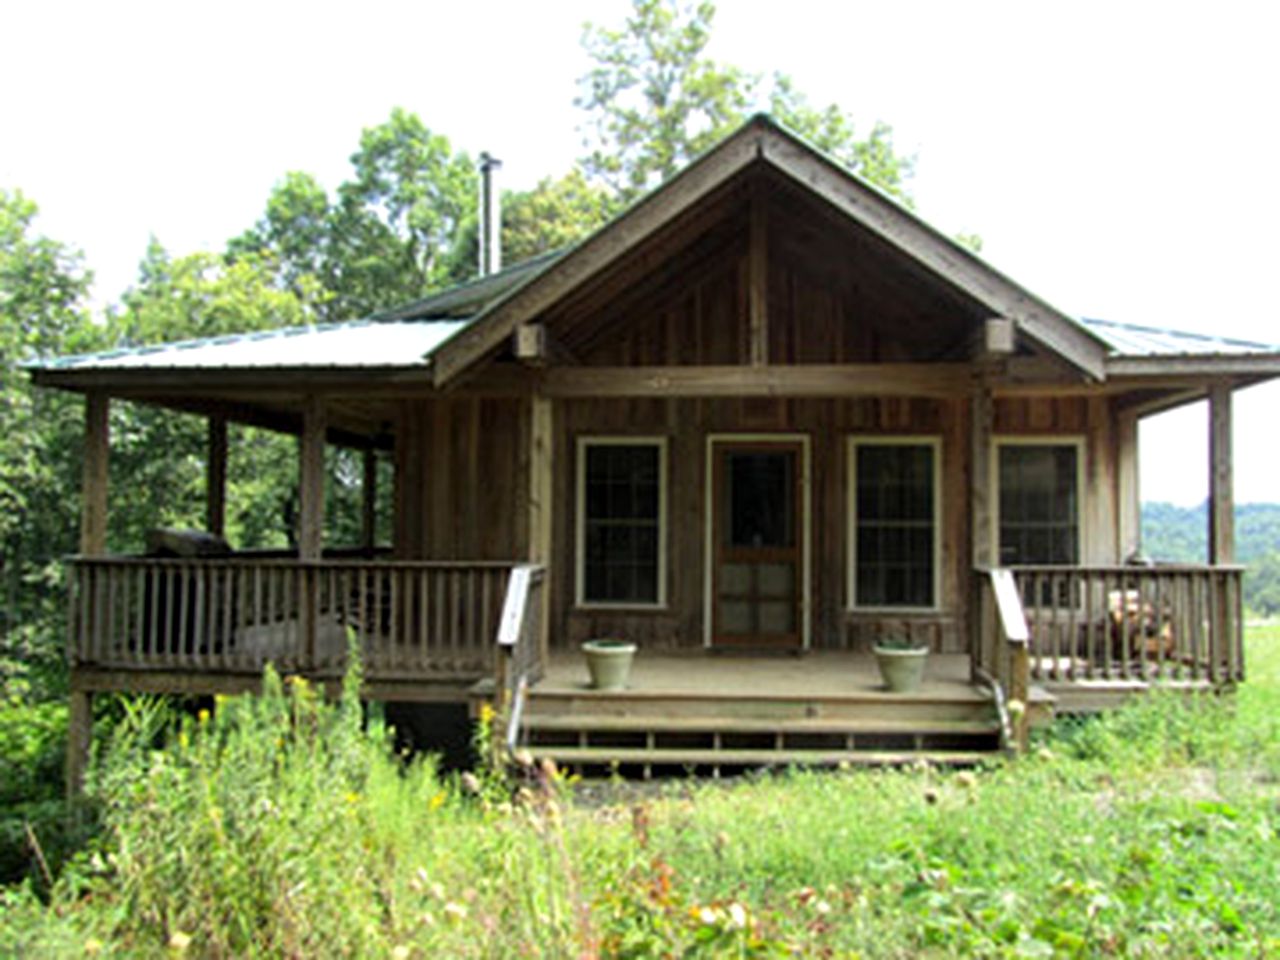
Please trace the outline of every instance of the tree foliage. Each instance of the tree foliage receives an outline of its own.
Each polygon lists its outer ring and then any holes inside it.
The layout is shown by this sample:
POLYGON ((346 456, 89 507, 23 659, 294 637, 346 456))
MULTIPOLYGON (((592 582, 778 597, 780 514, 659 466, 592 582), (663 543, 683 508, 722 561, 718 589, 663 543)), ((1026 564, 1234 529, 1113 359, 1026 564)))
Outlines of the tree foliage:
POLYGON ((877 122, 865 138, 858 137, 852 116, 836 104, 816 108, 797 90, 790 76, 778 72, 767 78, 707 57, 716 8, 710 0, 633 0, 631 12, 621 29, 588 24, 582 43, 595 65, 581 79, 577 104, 588 114, 584 124, 588 153, 581 161, 588 175, 629 201, 658 185, 739 126, 754 111, 764 110, 870 182, 902 200, 908 200, 904 183, 911 173, 912 160, 895 152, 891 127, 877 122))
POLYGON ((397 107, 385 123, 363 130, 358 149, 351 156, 352 173, 331 198, 309 173, 290 172, 276 185, 258 222, 227 246, 231 257, 255 256, 274 266, 276 283, 313 308, 322 320, 354 319, 415 299, 442 285, 467 279, 474 271, 475 257, 466 258, 461 240, 465 224, 474 222, 478 185, 474 164, 466 153, 455 152, 447 138, 429 130, 418 116, 397 107))
POLYGON ((0 680, 25 686, 35 675, 48 671, 56 659, 40 630, 59 610, 61 570, 55 558, 73 550, 79 505, 74 480, 82 446, 80 405, 71 397, 33 389, 21 365, 38 358, 100 346, 98 331, 90 324, 85 303, 89 280, 77 252, 35 231, 36 204, 18 192, 0 191, 0 584, 4 592, 0 623, 0 680))

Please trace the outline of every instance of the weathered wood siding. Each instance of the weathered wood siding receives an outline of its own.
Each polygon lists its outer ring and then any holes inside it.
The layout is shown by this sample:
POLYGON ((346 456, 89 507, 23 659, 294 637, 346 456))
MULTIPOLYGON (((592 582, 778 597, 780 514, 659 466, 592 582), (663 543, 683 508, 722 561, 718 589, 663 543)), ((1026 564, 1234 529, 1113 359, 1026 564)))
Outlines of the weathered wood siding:
MULTIPOLYGON (((967 355, 971 335, 986 315, 976 304, 888 250, 883 243, 794 189, 765 177, 756 186, 765 211, 761 241, 767 249, 767 362, 787 364, 953 360, 967 355)), ((750 253, 748 205, 733 191, 686 222, 649 241, 626 267, 589 281, 545 315, 544 322, 579 362, 596 365, 716 365, 749 363, 752 358, 749 316, 750 253)))
POLYGON ((525 558, 527 515, 527 445, 528 401, 515 398, 489 398, 465 397, 402 402, 400 411, 396 450, 396 515, 394 545, 397 558, 419 560, 509 560, 525 558))

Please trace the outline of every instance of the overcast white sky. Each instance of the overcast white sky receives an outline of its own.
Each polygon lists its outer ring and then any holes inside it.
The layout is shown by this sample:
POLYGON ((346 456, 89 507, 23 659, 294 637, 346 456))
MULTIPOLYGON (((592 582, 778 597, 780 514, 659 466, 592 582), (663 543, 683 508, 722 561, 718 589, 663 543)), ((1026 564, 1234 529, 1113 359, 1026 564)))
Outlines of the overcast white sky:
MULTIPOLYGON (((1274 226, 1280 214, 1280 131, 1278 125, 1280 5, 1265 3, 856 2, 721 0, 711 53, 744 68, 788 72, 815 102, 837 101, 866 125, 879 118, 895 126, 898 146, 919 158, 912 188, 920 214, 946 232, 979 232, 988 261, 1070 313, 1279 342, 1274 226)), ((584 20, 620 25, 627 0, 461 3, 365 1, 357 5, 231 0, 219 3, 29 2, 0 6, 0 186, 21 189, 42 206, 41 231, 83 250, 105 303, 127 288, 152 233, 175 254, 219 248, 258 217, 273 183, 288 169, 307 170, 332 187, 342 180, 362 128, 382 122, 398 104, 472 154, 487 149, 504 159, 506 186, 521 187, 566 170, 580 150, 574 82, 588 67, 578 42, 584 20)), ((1194 411, 1143 424, 1143 496, 1188 504, 1204 499, 1206 485, 1204 416, 1194 411)), ((1275 469, 1280 388, 1270 385, 1237 394, 1236 499, 1280 501, 1275 469)))

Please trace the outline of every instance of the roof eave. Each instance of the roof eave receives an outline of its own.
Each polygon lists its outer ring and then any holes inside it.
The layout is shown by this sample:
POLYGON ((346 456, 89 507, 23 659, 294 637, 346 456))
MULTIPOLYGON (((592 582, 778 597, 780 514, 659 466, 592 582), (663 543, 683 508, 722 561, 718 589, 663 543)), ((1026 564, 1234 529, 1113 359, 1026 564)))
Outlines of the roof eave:
POLYGON ((1280 376, 1280 352, 1276 353, 1226 355, 1220 354, 1188 354, 1170 355, 1112 356, 1107 358, 1106 369, 1108 377, 1161 377, 1184 375, 1215 377, 1245 377, 1267 379, 1280 376))

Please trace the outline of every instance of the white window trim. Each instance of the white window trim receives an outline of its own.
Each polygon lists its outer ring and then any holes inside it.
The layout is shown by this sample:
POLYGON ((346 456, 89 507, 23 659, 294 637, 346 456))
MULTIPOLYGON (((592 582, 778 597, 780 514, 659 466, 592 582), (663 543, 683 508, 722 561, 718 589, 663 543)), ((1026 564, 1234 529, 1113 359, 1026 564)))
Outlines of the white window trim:
POLYGON ((935 435, 891 435, 857 434, 848 436, 846 457, 847 549, 846 611, 853 613, 900 614, 937 613, 941 608, 943 506, 942 487, 942 437, 935 435), (857 451, 859 446, 929 446, 933 452, 933 593, 931 603, 923 606, 861 605, 857 599, 857 451))
POLYGON ((806 433, 713 433, 706 435, 704 483, 704 605, 703 620, 704 648, 713 648, 715 527, 714 522, 715 496, 714 483, 715 447, 717 443, 798 443, 801 447, 801 633, 801 650, 809 650, 811 645, 812 602, 811 598, 812 534, 811 437, 806 433))
POLYGON ((582 435, 576 439, 575 496, 575 608, 587 610, 636 610, 653 611, 667 609, 668 551, 668 511, 669 489, 668 462, 668 440, 666 436, 644 435, 582 435), (590 601, 585 598, 586 565, 585 546, 585 531, 586 511, 585 494, 587 449, 594 446, 652 446, 658 448, 658 549, 657 598, 655 602, 635 601, 612 602, 608 601, 590 601))
POLYGON ((992 437, 989 470, 989 488, 993 493, 990 515, 991 519, 991 541, 996 567, 1003 566, 1000 555, 1000 513, 1001 491, 999 485, 999 468, 1000 448, 1006 446, 1051 446, 1074 447, 1076 451, 1076 491, 1077 499, 1076 544, 1077 566, 1085 564, 1087 540, 1086 471, 1087 441, 1083 434, 1047 434, 1021 435, 1000 435, 992 437))

